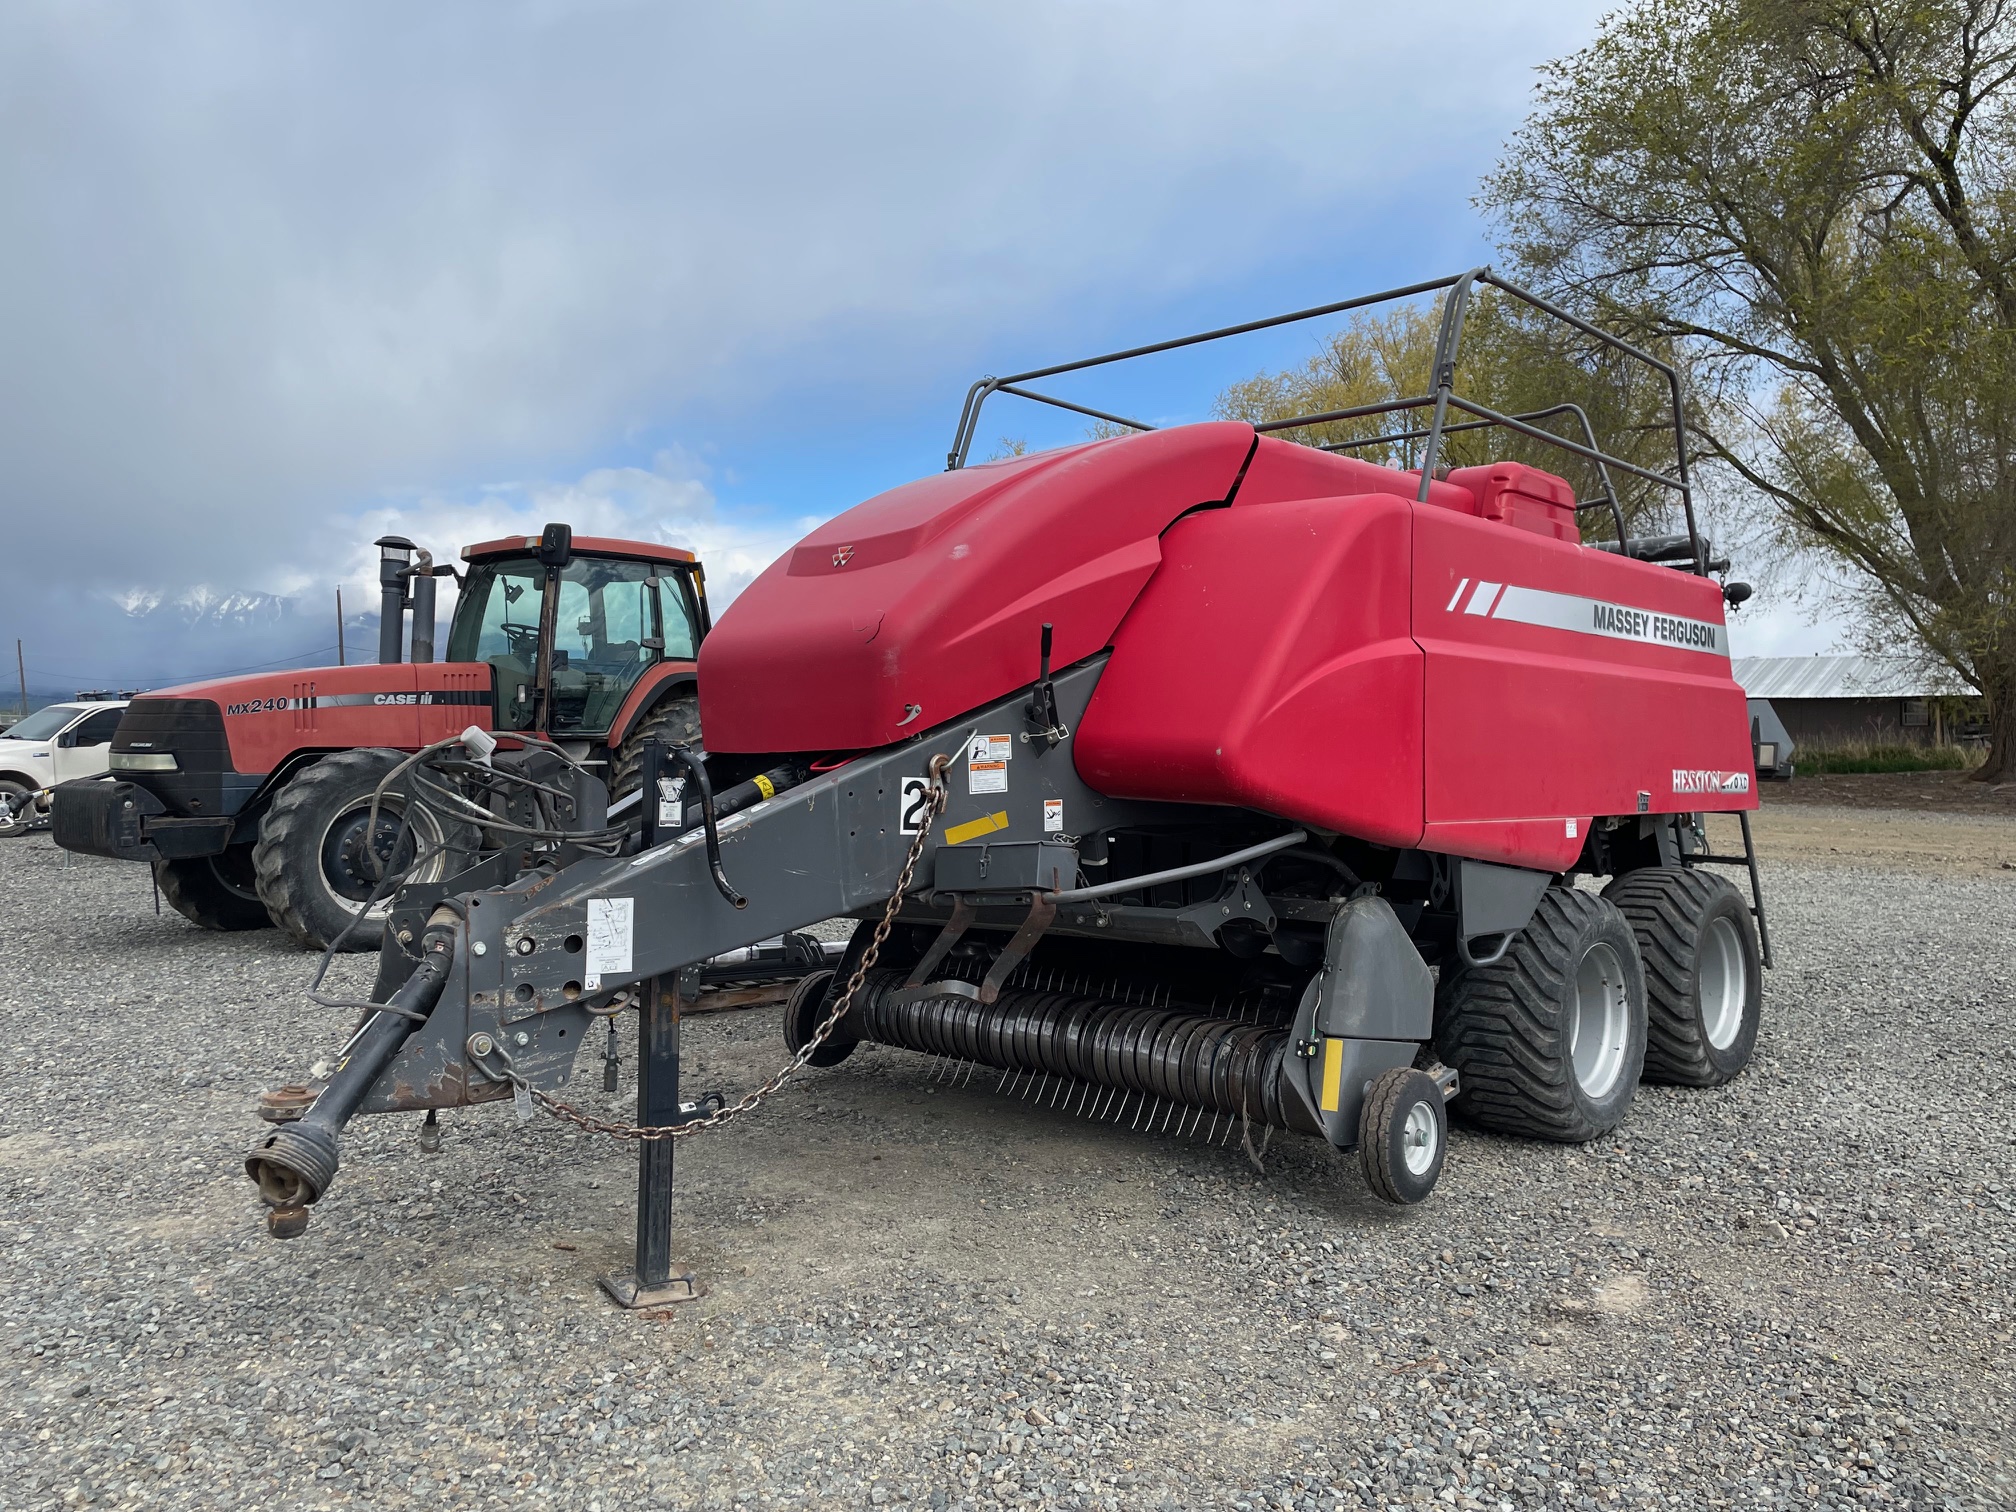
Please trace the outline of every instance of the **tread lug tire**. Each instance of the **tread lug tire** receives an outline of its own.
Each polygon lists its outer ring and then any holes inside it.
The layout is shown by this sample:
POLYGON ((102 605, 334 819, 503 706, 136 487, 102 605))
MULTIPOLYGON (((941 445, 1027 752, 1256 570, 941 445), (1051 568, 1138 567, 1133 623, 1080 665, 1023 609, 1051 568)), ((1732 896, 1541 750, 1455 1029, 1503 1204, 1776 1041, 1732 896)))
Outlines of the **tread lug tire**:
POLYGON ((638 787, 641 781, 642 755, 644 745, 653 735, 673 744, 698 742, 701 732, 697 695, 689 688, 662 700, 647 713, 621 742, 611 768, 610 798, 621 797, 638 787))
MULTIPOLYGON (((252 856, 259 892, 275 924, 305 948, 321 950, 340 937, 344 953, 379 949, 383 934, 383 916, 351 922, 372 880, 357 865, 368 804, 375 787, 407 754, 394 749, 362 748, 327 755, 288 779, 264 817, 252 856)), ((466 868, 476 857, 480 837, 472 826, 452 825, 445 828, 424 808, 416 814, 415 836, 423 850, 446 845, 419 868, 413 880, 437 880, 466 868)), ((380 810, 397 821, 403 806, 403 797, 380 810)))
POLYGON ((1649 1081, 1697 1087, 1720 1086, 1742 1072, 1752 1057, 1761 1015, 1762 963, 1755 923, 1740 892, 1723 877, 1686 868, 1647 868, 1614 879, 1604 892, 1631 924, 1639 946, 1647 987, 1648 1039, 1643 1076, 1649 1081))
POLYGON ((1614 903, 1593 894, 1566 888, 1549 888, 1529 922, 1498 961, 1445 980, 1437 996, 1437 1051, 1460 1076, 1452 1111, 1480 1127, 1507 1134, 1564 1143, 1582 1143, 1612 1131, 1626 1116, 1640 1078, 1646 1049, 1645 978, 1632 928, 1614 903))
POLYGON ((273 921, 257 890, 249 846, 236 846, 221 855, 173 860, 157 858, 150 863, 163 900, 182 916, 202 929, 229 932, 271 928, 273 921))
POLYGON ((1433 1078, 1421 1070, 1403 1067, 1389 1070, 1375 1079, 1362 1107, 1359 1122, 1359 1150, 1368 1185, 1377 1197, 1397 1205, 1410 1205, 1426 1199, 1442 1172, 1448 1140, 1443 1093, 1433 1078))

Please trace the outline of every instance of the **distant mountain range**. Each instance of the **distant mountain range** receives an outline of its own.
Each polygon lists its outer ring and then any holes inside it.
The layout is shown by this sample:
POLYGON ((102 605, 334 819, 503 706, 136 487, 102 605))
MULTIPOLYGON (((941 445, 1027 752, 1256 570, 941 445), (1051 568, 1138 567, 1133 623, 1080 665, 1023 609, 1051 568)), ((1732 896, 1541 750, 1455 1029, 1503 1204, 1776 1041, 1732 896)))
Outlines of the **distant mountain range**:
MULTIPOLYGON (((31 702, 68 697, 82 688, 124 689, 157 688, 235 673, 335 664, 338 655, 333 591, 300 597, 198 587, 175 595, 147 590, 103 598, 88 635, 70 633, 59 645, 40 646, 31 639, 24 649, 31 702)), ((351 662, 375 660, 378 623, 375 595, 367 612, 352 612, 347 592, 343 639, 351 662)), ((13 677, 0 675, 0 702, 11 702, 13 677)))

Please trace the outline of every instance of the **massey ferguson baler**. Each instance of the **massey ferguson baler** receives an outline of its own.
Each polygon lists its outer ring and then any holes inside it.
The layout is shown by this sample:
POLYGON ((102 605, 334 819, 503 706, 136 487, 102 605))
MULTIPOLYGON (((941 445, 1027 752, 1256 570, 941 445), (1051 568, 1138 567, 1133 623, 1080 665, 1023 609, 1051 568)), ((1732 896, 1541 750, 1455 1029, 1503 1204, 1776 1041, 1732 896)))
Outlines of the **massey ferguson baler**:
MULTIPOLYGON (((1434 392, 1388 405, 1267 425, 1189 424, 969 467, 964 454, 991 393, 1043 399, 1027 382, 1226 332, 975 385, 946 472, 893 489, 816 529, 748 588, 705 642, 698 667, 706 749, 652 747, 643 832, 604 856, 567 849, 496 886, 409 886, 396 902, 381 983, 405 982, 365 1018, 309 1112, 265 1134, 246 1161, 282 1233, 298 1230, 337 1172, 337 1133, 354 1112, 442 1108, 512 1097, 642 1143, 637 1273, 611 1289, 631 1303, 682 1295, 666 1268, 672 1140, 749 1111, 789 1073, 876 1043, 983 1068, 1023 1096, 1156 1130, 1301 1131, 1358 1153, 1373 1191, 1397 1203, 1426 1197, 1445 1158, 1445 1100, 1481 1127, 1534 1138, 1585 1141, 1618 1125, 1641 1078, 1713 1086, 1747 1064, 1760 1014, 1760 908, 1702 864, 1711 858, 1701 814, 1754 808, 1748 712, 1730 672, 1724 597, 1693 521, 1683 446, 1669 475, 1605 456, 1589 433, 1560 440, 1534 416, 1501 415, 1452 392, 1465 303, 1480 282, 1571 320, 1483 271, 1236 329, 1243 331, 1445 289, 1434 392), (837 915, 861 921, 837 970, 806 977, 786 1012, 787 1070, 727 1109, 678 1100, 677 1009, 699 961, 837 915), (1608 478, 1619 468, 1671 493, 1686 532, 1583 544, 1578 519, 1592 509, 1621 526, 1615 495, 1578 504, 1563 479, 1520 463, 1438 468, 1445 433, 1479 422, 1562 446, 1608 478), (639 1125, 616 1126, 571 1109, 561 1097, 592 1021, 635 1009, 641 1021, 639 1125), (1394 412, 1423 413, 1420 469, 1405 472, 1272 434, 1394 412)), ((577 771, 546 779, 585 792, 593 780, 577 771)))

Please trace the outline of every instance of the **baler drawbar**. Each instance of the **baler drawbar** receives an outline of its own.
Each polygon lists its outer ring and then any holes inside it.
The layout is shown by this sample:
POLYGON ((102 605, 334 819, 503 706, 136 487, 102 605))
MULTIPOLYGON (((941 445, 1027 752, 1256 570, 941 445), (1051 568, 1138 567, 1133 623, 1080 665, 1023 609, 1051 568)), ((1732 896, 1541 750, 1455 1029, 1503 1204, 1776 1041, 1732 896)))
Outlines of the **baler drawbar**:
MULTIPOLYGON (((817 528, 748 587, 701 646, 698 677, 705 746, 647 745, 641 803, 610 808, 598 778, 552 748, 521 755, 518 850, 394 895, 374 1000, 334 1074, 301 1118, 268 1131, 246 1160, 279 1234, 298 1232, 336 1174, 340 1128, 355 1113, 432 1110, 508 1098, 641 1143, 638 1266, 609 1289, 631 1306, 694 1294, 668 1271, 672 1141, 749 1112, 801 1067, 833 1067, 866 1043, 932 1056, 937 1077, 992 1073, 1003 1092, 1140 1128, 1262 1144, 1278 1128, 1354 1151, 1374 1192, 1402 1204, 1426 1198, 1444 1166, 1449 1108, 1484 1129, 1576 1142, 1617 1127, 1642 1077, 1714 1086, 1747 1065, 1761 1010, 1762 915, 1746 812, 1756 806, 1746 701, 1730 674, 1726 608, 1744 597, 1694 523, 1677 377, 1664 363, 1484 271, 974 385, 945 472, 891 490, 817 528), (1034 381, 1251 330, 1439 292, 1442 318, 1431 394, 1259 426, 1218 422, 1157 429, 1029 388, 1034 381), (1671 387, 1675 469, 1666 474, 1605 452, 1574 405, 1510 416, 1454 393, 1463 314, 1484 287, 1649 367, 1671 387), (848 916, 859 922, 838 962, 803 978, 784 1011, 787 1070, 735 1104, 679 1101, 678 1017, 705 960, 848 916), (1064 407, 1137 432, 989 464, 966 463, 981 408, 996 393, 1064 407), (593 1024, 639 1016, 639 1122, 621 1126, 569 1106, 562 1095, 593 1024), (1518 461, 1443 467, 1447 435, 1494 430, 1562 449, 1602 490, 1579 502, 1567 480, 1518 461), (1676 501, 1682 535, 1632 537, 1619 472, 1676 501), (1708 869, 1707 812, 1740 816, 1750 896, 1708 869), (1420 411, 1427 425, 1314 446, 1278 433, 1420 411), (1382 467, 1349 454, 1373 445, 1413 448, 1418 467, 1382 467), (1591 512, 1616 538, 1583 542, 1591 512)), ((492 772, 452 749, 421 760, 420 793, 466 823, 496 798, 492 772)))

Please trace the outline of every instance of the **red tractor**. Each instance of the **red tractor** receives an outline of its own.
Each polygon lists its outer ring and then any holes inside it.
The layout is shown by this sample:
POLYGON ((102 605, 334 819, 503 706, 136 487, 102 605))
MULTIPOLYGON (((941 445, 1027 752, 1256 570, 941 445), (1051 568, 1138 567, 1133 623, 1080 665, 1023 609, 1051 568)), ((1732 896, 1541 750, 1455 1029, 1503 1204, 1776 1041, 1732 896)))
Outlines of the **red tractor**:
POLYGON ((382 604, 379 663, 268 673, 194 683, 135 698, 112 739, 109 778, 63 785, 53 796, 53 838, 67 850, 151 862, 163 898, 194 923, 217 931, 280 927, 306 946, 377 949, 383 909, 358 919, 389 863, 395 873, 421 858, 409 881, 437 879, 460 871, 483 849, 481 830, 389 793, 370 836, 372 792, 405 755, 473 726, 547 736, 598 772, 615 794, 637 786, 639 752, 649 736, 682 742, 698 735, 694 658, 711 623, 701 566, 689 551, 649 543, 575 536, 566 525, 549 525, 541 536, 504 538, 466 547, 461 574, 399 536, 380 539, 382 604), (457 576, 460 588, 443 661, 434 662, 435 578, 457 576), (412 617, 411 660, 402 659, 408 611, 412 617))

